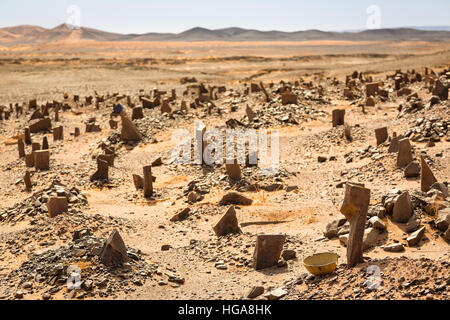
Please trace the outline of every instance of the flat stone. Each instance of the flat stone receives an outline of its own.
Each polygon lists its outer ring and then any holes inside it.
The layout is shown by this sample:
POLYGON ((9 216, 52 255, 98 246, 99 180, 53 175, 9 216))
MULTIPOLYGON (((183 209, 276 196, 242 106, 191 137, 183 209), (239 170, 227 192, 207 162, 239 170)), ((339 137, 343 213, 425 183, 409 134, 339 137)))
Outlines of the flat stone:
POLYGON ((247 295, 247 298, 252 299, 253 299, 263 294, 265 289, 261 286, 254 286, 247 295))
POLYGON ((383 250, 389 252, 401 252, 405 250, 403 244, 399 243, 393 243, 395 244, 391 244, 384 247, 383 250))
POLYGON ((423 227, 413 233, 407 238, 408 246, 412 247, 418 245, 425 231, 425 227, 423 227))

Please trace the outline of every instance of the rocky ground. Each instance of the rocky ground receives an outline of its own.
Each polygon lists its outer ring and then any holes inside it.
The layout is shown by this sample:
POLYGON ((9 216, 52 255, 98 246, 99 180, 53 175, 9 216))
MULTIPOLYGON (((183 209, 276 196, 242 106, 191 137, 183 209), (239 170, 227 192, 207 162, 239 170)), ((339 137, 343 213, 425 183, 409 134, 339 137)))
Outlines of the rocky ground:
MULTIPOLYGON (((3 94, 0 127, 0 299, 408 299, 448 299, 450 291, 450 201, 448 190, 450 175, 450 106, 448 98, 450 71, 448 64, 426 69, 355 73, 303 75, 280 81, 245 81, 204 82, 201 77, 153 84, 157 89, 114 86, 102 92, 81 84, 77 90, 68 92, 63 86, 50 90, 38 86, 25 95, 3 94), (259 165, 242 164, 240 177, 233 179, 225 165, 180 164, 173 161, 171 153, 177 142, 172 140, 173 129, 194 131, 194 121, 201 121, 209 129, 216 128, 223 132, 232 128, 278 131, 280 144, 279 170, 271 174, 264 173, 259 165), (364 238, 364 262, 351 269, 345 264, 350 225, 340 211, 347 182, 364 184, 371 192, 364 238), (18 140, 25 140, 25 129, 45 118, 50 118, 51 127, 31 133, 31 140, 41 148, 46 136, 50 157, 48 170, 26 165, 25 158, 19 155, 18 140), (272 266, 259 270, 254 269, 254 253, 258 234, 285 234, 282 249, 272 266), (335 252, 340 256, 337 271, 325 276, 313 276, 304 268, 303 259, 318 252, 335 252), (134 109, 143 106, 142 118, 133 120, 142 137, 139 141, 124 141, 121 136, 123 121, 111 113, 119 102, 131 118, 134 109), (234 232, 218 236, 213 228, 230 207, 234 205, 236 221, 230 220, 234 232), (407 165, 397 166, 399 151, 391 149, 399 137, 409 138, 411 155, 407 165), (147 196, 133 175, 143 176, 143 167, 151 165, 153 195, 147 196), (93 178, 99 159, 114 159, 108 166, 108 177, 93 178), (54 198, 63 198, 68 207, 54 216, 47 203, 54 198), (345 110, 345 122, 333 127, 332 115, 335 109, 345 110), (387 138, 378 144, 374 129, 387 127, 387 138), (54 140, 54 130, 63 126, 64 140, 54 140), (235 191, 242 197, 224 201, 223 196, 235 191), (31 189, 27 190, 24 178, 26 171, 30 173, 31 189), (432 182, 423 189, 424 171, 428 169, 427 182, 432 182), (90 124, 98 124, 101 130, 86 131, 90 124), (375 82, 377 92, 369 94, 368 89, 375 82)), ((25 155, 32 154, 32 144, 24 144, 25 155)))

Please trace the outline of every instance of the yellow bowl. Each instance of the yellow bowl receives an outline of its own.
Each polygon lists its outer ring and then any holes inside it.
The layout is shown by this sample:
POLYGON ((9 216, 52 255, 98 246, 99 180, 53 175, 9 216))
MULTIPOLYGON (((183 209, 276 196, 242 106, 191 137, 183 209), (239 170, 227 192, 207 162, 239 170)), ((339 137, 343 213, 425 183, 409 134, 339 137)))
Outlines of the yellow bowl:
POLYGON ((331 253, 321 253, 310 256, 304 259, 303 263, 305 267, 308 271, 314 275, 318 276, 319 275, 323 275, 332 273, 336 269, 338 260, 338 255, 330 252, 331 253))

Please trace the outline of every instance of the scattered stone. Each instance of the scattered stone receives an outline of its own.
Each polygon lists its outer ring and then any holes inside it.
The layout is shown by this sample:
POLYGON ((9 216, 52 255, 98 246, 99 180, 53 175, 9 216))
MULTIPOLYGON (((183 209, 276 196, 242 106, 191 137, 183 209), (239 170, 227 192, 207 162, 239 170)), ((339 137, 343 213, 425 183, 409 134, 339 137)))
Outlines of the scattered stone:
POLYGON ((408 245, 410 247, 416 246, 419 243, 423 236, 425 231, 425 226, 424 226, 410 235, 407 239, 408 245))

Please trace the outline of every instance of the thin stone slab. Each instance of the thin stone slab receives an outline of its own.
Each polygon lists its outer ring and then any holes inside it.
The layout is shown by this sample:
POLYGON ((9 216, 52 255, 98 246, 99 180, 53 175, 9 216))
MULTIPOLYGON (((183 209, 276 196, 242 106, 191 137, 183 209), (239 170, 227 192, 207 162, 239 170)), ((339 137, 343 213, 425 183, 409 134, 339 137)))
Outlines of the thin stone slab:
POLYGON ((68 204, 67 197, 51 197, 47 199, 48 216, 51 218, 63 213, 68 212, 68 204))
POLYGON ((218 237, 228 235, 226 234, 235 233, 241 233, 241 229, 239 227, 238 220, 236 215, 236 211, 232 205, 227 211, 214 226, 213 229, 215 233, 218 237))
POLYGON ((350 225, 349 236, 347 246, 347 263, 348 267, 353 267, 358 263, 363 262, 363 243, 366 221, 370 199, 370 190, 359 185, 347 183, 345 193, 344 200, 342 205, 340 211, 346 218, 350 225))
POLYGON ((397 167, 403 168, 413 161, 413 159, 410 142, 408 138, 403 139, 399 140, 398 145, 397 163, 397 167))
POLYGON ((277 264, 281 254, 286 237, 286 235, 278 234, 261 234, 257 236, 256 243, 253 258, 253 265, 255 270, 259 270, 271 267, 277 264))
POLYGON ((336 127, 340 125, 344 125, 345 121, 345 110, 343 109, 336 109, 332 111, 332 121, 333 127, 336 127))
POLYGON ((108 180, 109 176, 108 171, 109 167, 108 162, 98 159, 97 160, 97 171, 90 177, 90 181, 101 180, 108 180))
POLYGON ((381 128, 375 129, 375 133, 377 142, 377 145, 379 145, 383 143, 388 140, 389 137, 387 127, 385 127, 381 128))
POLYGON ((437 180, 434 175, 424 158, 425 157, 421 156, 421 191, 426 192, 428 192, 433 184, 437 182, 437 180))
POLYGON ((33 152, 34 156, 34 165, 36 170, 49 170, 49 162, 50 154, 48 150, 37 150, 33 152))

